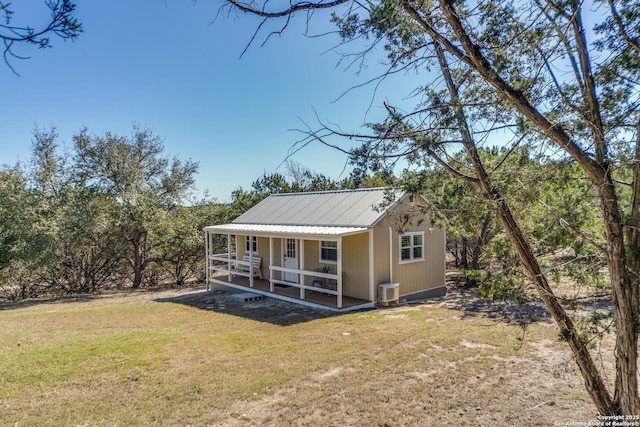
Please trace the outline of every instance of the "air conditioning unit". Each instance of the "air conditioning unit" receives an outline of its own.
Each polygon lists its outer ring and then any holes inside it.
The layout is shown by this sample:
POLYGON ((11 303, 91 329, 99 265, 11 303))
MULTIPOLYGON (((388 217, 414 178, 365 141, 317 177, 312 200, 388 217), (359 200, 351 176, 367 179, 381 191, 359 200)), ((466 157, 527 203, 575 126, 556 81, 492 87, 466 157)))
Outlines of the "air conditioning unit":
POLYGON ((379 284, 378 293, 378 302, 387 303, 399 300, 399 283, 385 283, 383 284, 379 284))

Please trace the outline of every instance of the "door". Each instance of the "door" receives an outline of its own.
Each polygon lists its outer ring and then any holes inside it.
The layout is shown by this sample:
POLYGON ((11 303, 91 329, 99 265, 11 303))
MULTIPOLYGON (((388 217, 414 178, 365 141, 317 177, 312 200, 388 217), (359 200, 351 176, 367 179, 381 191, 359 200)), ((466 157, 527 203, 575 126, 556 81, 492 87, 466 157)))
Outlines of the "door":
MULTIPOLYGON (((284 243, 284 261, 283 263, 285 268, 298 269, 299 267, 298 263, 297 244, 297 240, 293 239, 287 238, 284 243)), ((285 272, 284 275, 284 281, 298 283, 299 275, 295 273, 285 272)))

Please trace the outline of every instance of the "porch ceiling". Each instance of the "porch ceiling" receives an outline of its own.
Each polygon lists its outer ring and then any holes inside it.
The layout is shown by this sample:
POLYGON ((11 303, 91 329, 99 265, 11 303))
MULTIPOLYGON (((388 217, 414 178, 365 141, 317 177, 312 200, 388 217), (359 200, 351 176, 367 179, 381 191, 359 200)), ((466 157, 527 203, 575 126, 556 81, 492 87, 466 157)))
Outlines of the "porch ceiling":
POLYGON ((293 235, 297 236, 310 237, 345 236, 366 232, 368 228, 362 227, 315 226, 297 225, 275 225, 253 224, 225 224, 205 227, 205 231, 223 234, 248 234, 267 237, 276 235, 281 236, 289 236, 293 235))

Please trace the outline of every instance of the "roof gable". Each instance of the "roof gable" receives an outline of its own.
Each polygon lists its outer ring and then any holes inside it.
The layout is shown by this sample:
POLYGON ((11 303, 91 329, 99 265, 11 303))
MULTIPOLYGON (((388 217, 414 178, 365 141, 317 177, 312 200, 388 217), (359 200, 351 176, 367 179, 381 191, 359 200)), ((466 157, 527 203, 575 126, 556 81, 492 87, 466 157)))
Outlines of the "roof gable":
POLYGON ((405 194, 399 190, 380 188, 365 189, 301 193, 276 194, 271 195, 233 221, 234 224, 296 225, 316 226, 369 227, 373 225, 389 211, 405 194))

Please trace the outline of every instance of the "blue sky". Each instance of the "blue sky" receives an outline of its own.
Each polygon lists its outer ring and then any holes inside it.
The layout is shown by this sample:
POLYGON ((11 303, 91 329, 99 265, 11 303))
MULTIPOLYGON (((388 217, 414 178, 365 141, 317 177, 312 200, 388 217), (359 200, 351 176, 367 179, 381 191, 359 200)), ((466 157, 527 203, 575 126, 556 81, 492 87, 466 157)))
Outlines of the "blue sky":
MULTIPOLYGON (((219 18, 212 24, 220 3, 213 1, 163 0, 79 1, 76 16, 83 24, 85 31, 74 43, 53 39, 53 49, 35 50, 18 47, 15 53, 32 56, 27 60, 13 59, 11 63, 20 76, 15 76, 7 66, 0 64, 2 91, 0 111, 0 165, 29 160, 33 128, 47 129, 55 125, 62 143, 71 148, 71 136, 84 127, 97 134, 108 131, 130 136, 133 124, 152 129, 163 138, 166 154, 199 162, 198 191, 207 191, 219 201, 228 201, 232 190, 241 186, 246 189, 265 172, 274 172, 301 135, 289 129, 304 127, 300 119, 316 125, 314 108, 322 119, 339 124, 345 129, 358 130, 363 121, 372 121, 384 117, 381 107, 383 99, 402 99, 416 83, 415 76, 403 76, 380 87, 371 109, 373 86, 351 91, 337 102, 333 102, 346 90, 380 73, 379 59, 371 55, 362 74, 338 64, 339 55, 327 49, 339 43, 337 36, 310 38, 304 36, 304 17, 300 15, 281 37, 272 37, 265 47, 260 47, 266 32, 239 58, 260 20, 247 15, 219 18)), ((345 155, 318 144, 312 144, 294 156, 293 160, 333 178, 344 177, 345 155)), ((14 3, 16 25, 23 19, 33 25, 42 17, 35 12, 45 10, 41 0, 23 0, 14 3)), ((312 34, 324 33, 332 28, 327 14, 319 13, 314 16, 310 30, 312 34)), ((282 166, 277 172, 287 172, 282 166)))

